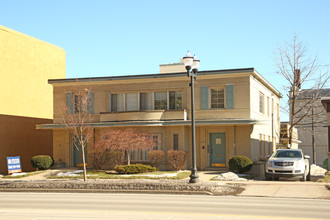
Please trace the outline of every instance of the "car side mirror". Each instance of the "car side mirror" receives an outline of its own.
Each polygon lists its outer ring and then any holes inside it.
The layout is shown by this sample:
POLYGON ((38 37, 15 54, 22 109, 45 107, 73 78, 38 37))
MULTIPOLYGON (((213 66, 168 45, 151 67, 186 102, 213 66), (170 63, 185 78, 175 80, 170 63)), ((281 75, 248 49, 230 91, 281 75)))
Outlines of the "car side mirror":
POLYGON ((271 156, 272 155, 267 155, 267 159, 269 159, 271 156))
POLYGON ((310 159, 310 156, 309 155, 305 155, 304 158, 306 159, 310 159))

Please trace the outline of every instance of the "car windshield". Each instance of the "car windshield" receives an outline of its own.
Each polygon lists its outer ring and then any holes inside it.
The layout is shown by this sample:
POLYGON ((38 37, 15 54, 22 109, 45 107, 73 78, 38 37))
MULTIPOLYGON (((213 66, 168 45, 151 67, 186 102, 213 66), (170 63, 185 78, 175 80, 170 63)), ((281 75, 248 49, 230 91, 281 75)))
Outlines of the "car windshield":
POLYGON ((302 155, 300 151, 294 151, 287 150, 285 151, 277 151, 274 155, 273 157, 278 158, 301 158, 302 156, 302 155))

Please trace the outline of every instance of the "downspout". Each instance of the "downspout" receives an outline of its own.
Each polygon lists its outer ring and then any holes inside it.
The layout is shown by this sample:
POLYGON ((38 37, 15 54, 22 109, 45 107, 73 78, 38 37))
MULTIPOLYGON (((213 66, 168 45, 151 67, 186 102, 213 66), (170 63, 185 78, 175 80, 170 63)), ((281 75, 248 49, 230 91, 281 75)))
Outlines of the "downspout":
POLYGON ((234 148, 234 156, 238 155, 237 154, 236 143, 236 125, 234 125, 234 144, 233 142, 234 148))

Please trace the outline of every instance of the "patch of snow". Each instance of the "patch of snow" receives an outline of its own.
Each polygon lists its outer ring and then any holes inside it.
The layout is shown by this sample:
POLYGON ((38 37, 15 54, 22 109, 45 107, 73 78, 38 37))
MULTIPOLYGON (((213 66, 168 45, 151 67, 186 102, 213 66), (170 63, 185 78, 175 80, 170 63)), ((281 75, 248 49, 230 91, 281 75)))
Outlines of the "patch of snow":
POLYGON ((213 178, 216 180, 231 181, 243 181, 247 180, 247 179, 239 177, 242 176, 247 176, 243 174, 243 175, 240 174, 238 175, 232 172, 226 172, 228 173, 223 173, 219 175, 220 176, 213 178))
MULTIPOLYGON (((139 175, 139 176, 152 177, 156 178, 160 177, 159 178, 171 177, 175 177, 180 173, 184 171, 179 171, 175 173, 171 173, 159 174, 160 175, 154 174, 147 174, 149 173, 139 175)), ((132 176, 134 175, 125 175, 123 176, 128 177, 132 176)))
POLYGON ((61 177, 66 177, 79 176, 80 173, 83 173, 83 170, 74 170, 76 171, 61 172, 55 175, 61 177))
POLYGON ((310 169, 312 170, 310 172, 312 176, 324 176, 327 171, 327 170, 321 167, 314 164, 312 164, 310 169))
POLYGON ((22 172, 20 173, 12 173, 11 176, 19 176, 26 175, 28 173, 22 172))

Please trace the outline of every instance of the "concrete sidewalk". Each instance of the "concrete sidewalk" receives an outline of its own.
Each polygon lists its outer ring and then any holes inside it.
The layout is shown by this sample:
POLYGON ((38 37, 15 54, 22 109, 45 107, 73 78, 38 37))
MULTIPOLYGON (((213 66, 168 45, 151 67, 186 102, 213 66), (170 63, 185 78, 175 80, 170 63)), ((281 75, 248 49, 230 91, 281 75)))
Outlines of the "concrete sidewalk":
POLYGON ((171 193, 178 193, 181 190, 197 193, 198 191, 209 192, 214 195, 228 195, 266 197, 287 198, 330 199, 330 191, 325 186, 328 184, 320 182, 302 182, 292 179, 277 181, 251 180, 239 181, 212 181, 211 179, 220 175, 221 171, 199 171, 198 173, 200 182, 197 184, 189 184, 188 182, 189 178, 182 180, 140 180, 136 179, 126 180, 121 179, 113 180, 90 180, 85 183, 81 180, 55 180, 47 179, 47 176, 57 174, 55 173, 71 170, 67 169, 62 170, 48 170, 42 173, 35 175, 19 179, 1 179, 0 183, 2 183, 0 189, 11 188, 24 190, 24 186, 30 189, 36 189, 38 192, 38 188, 51 189, 53 188, 58 190, 62 189, 69 190, 73 190, 81 188, 87 188, 93 191, 101 190, 119 189, 115 192, 122 190, 144 190, 152 193, 156 193, 157 189, 170 194, 172 189, 176 191, 171 193))

